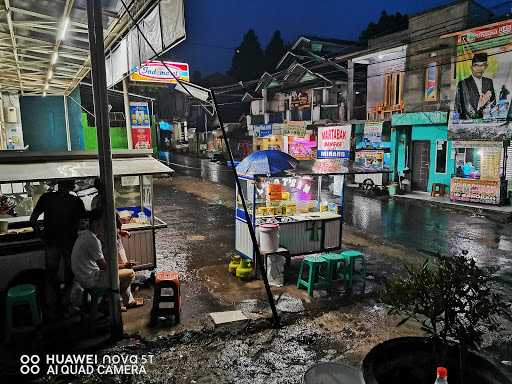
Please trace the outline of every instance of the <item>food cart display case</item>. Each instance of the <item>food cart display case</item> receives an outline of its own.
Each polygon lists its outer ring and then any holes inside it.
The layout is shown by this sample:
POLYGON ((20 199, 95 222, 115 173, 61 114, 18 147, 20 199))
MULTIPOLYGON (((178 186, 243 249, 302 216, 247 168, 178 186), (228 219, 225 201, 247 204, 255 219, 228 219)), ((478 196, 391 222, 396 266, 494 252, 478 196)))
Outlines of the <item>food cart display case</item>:
MULTIPOLYGON (((0 232, 0 292, 6 289, 15 278, 28 271, 42 271, 45 265, 44 246, 41 239, 37 237, 30 225, 29 218, 39 197, 49 189, 54 188, 59 179, 74 179, 77 185, 76 193, 83 200, 86 210, 90 210, 92 200, 97 193, 93 185, 95 178, 99 176, 98 161, 93 153, 74 153, 61 154, 12 154, 2 157, 0 167, 0 186, 3 195, 16 202, 15 216, 5 214, 0 217, 0 222, 8 222, 7 231, 0 232)), ((112 162, 114 178, 115 200, 116 208, 123 222, 123 228, 131 233, 130 239, 123 239, 128 259, 137 262, 136 270, 156 268, 155 230, 167 225, 154 215, 153 202, 153 176, 169 174, 172 170, 150 156, 149 151, 132 151, 127 152, 114 153, 112 162)))
POLYGON ((455 160, 455 175, 452 177, 450 185, 450 199, 453 201, 459 201, 499 205, 504 203, 507 196, 506 165, 506 152, 507 142, 495 141, 453 141, 453 148, 455 160))
POLYGON ((341 245, 344 184, 344 175, 351 174, 389 172, 388 170, 376 170, 354 166, 348 159, 339 160, 324 159, 320 160, 301 162, 298 168, 290 173, 278 176, 254 175, 240 175, 242 192, 237 188, 235 220, 236 236, 235 249, 242 257, 254 259, 254 250, 247 224, 249 219, 258 234, 260 226, 266 224, 279 224, 279 245, 287 249, 291 256, 308 254, 340 249, 341 245), (241 203, 240 192, 246 200, 249 217, 246 216, 241 203))

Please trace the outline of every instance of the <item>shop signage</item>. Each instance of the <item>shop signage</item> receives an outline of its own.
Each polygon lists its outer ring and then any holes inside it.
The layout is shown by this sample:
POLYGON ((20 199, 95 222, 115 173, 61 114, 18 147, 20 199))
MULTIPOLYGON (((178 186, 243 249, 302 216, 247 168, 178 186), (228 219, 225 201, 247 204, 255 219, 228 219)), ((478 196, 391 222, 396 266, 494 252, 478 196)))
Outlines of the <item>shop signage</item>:
POLYGON ((459 178, 451 178, 450 195, 451 200, 460 201, 479 203, 496 204, 500 203, 500 179, 490 180, 469 179, 459 178))
POLYGON ((334 158, 349 158, 350 154, 351 132, 351 125, 346 125, 342 126, 338 126, 318 127, 318 137, 317 158, 319 159, 334 158))
POLYGON ((358 145, 358 149, 378 149, 382 147, 382 122, 365 122, 363 134, 363 141, 358 145))
POLYGON ((151 149, 151 125, 150 120, 149 107, 147 102, 130 102, 130 110, 131 128, 133 149, 151 149))
POLYGON ((259 125, 254 125, 254 132, 257 137, 262 138, 267 137, 272 135, 272 124, 263 124, 259 125))
POLYGON ((317 145, 316 141, 312 141, 304 138, 294 137, 290 137, 288 140, 288 153, 296 159, 299 160, 310 160, 314 159, 314 154, 315 150, 314 149, 317 145))
POLYGON ((306 133, 306 122, 300 121, 289 121, 288 123, 283 125, 282 132, 283 135, 302 137, 304 137, 306 133))
POLYGON ((384 157, 384 151, 380 150, 363 150, 361 151, 357 151, 355 155, 355 161, 356 165, 366 168, 372 168, 378 170, 383 169, 384 157))
POLYGON ((182 81, 189 81, 189 65, 186 63, 182 63, 165 61, 166 66, 163 65, 161 61, 147 61, 130 74, 130 81, 147 82, 156 82, 174 84, 178 83, 173 76, 182 81), (172 71, 172 74, 168 71, 172 71))
POLYGON ((452 148, 472 148, 491 147, 495 147, 502 148, 504 144, 500 141, 471 141, 457 140, 453 140, 452 143, 452 148))
POLYGON ((310 107, 310 91, 308 90, 300 90, 296 91, 291 92, 291 98, 290 102, 291 108, 306 108, 310 107))
POLYGON ((466 31, 458 35, 457 42, 456 73, 457 77, 452 83, 452 102, 449 123, 449 138, 472 138, 501 140, 512 137, 512 133, 507 124, 510 119, 509 111, 512 97, 512 51, 503 48, 509 44, 512 34, 512 22, 508 20, 503 22, 466 31))

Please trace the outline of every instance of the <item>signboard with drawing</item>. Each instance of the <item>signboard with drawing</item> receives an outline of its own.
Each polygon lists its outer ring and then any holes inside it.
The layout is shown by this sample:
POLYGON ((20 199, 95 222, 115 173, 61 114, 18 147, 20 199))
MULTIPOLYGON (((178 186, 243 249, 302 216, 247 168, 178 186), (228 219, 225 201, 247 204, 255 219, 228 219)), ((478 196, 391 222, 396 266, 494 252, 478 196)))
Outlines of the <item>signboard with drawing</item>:
POLYGON ((376 122, 366 121, 364 127, 363 138, 361 142, 357 143, 356 149, 378 149, 382 148, 382 130, 383 126, 382 122, 376 122))
POLYGON ((351 138, 351 125, 346 125, 342 126, 336 126, 318 127, 318 138, 317 157, 318 159, 339 158, 349 158, 350 154, 351 138))
POLYGON ((294 91, 291 93, 291 97, 290 104, 291 108, 309 108, 310 106, 310 91, 308 90, 296 90, 298 91, 294 91))
POLYGON ((300 138, 291 136, 288 140, 288 153, 296 159, 299 160, 313 160, 315 156, 315 148, 317 144, 316 141, 312 141, 305 138, 300 138))
POLYGON ((425 88, 424 101, 436 101, 438 96, 438 86, 437 81, 438 73, 437 62, 429 63, 425 69, 425 88))
POLYGON ((130 80, 140 82, 152 82, 174 84, 178 83, 176 82, 175 77, 182 81, 189 81, 189 65, 186 63, 182 63, 165 61, 165 67, 161 61, 154 60, 156 61, 147 61, 130 74, 130 80), (168 71, 171 70, 172 74, 168 71))
POLYGON ((150 120, 149 107, 147 102, 130 102, 130 109, 131 129, 132 137, 133 149, 151 149, 151 124, 150 120))
POLYGON ((450 137, 456 138, 501 140, 512 137, 509 127, 512 81, 512 52, 509 48, 512 35, 512 19, 477 28, 462 33, 457 36, 457 49, 456 78, 452 83, 453 100, 450 114, 449 129, 450 137))

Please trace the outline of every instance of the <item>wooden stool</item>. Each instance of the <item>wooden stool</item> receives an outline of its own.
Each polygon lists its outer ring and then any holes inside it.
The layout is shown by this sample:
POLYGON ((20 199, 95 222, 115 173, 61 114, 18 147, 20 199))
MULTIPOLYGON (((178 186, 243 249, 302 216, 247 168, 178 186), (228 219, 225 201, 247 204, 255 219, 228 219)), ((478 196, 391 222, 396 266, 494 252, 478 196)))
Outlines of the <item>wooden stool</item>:
POLYGON ((155 280, 153 304, 151 312, 151 324, 157 324, 159 316, 169 316, 173 315, 177 325, 180 321, 180 309, 181 305, 180 294, 180 285, 178 273, 166 271, 168 272, 157 272, 155 275, 155 280), (161 308, 159 303, 173 303, 172 308, 161 308), (172 289, 172 295, 166 294, 162 294, 162 289, 172 289))

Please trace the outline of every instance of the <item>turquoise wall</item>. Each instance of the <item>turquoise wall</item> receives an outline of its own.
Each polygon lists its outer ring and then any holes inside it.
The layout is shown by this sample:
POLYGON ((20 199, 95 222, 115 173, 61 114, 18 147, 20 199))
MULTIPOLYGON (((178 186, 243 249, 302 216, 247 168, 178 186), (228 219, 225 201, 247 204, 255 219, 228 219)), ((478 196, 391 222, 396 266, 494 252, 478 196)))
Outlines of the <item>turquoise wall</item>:
POLYGON ((452 148, 452 142, 448 139, 447 146, 447 161, 445 173, 436 173, 436 154, 437 150, 436 145, 437 140, 447 140, 448 130, 447 125, 415 125, 413 126, 394 127, 392 130, 392 153, 391 157, 393 163, 397 152, 396 161, 396 167, 393 167, 394 172, 401 172, 405 168, 406 150, 407 145, 413 145, 404 138, 408 130, 411 130, 411 140, 421 140, 430 141, 430 161, 428 187, 428 191, 431 191, 432 183, 442 183, 450 186, 451 176, 454 172, 455 166, 455 160, 451 158, 452 148))
MULTIPOLYGON (((66 128, 63 96, 49 96, 45 97, 33 96, 20 98, 20 105, 23 130, 24 143, 29 146, 29 151, 67 151, 66 128)), ((79 105, 81 102, 79 90, 77 89, 70 94, 67 100, 68 112, 72 150, 80 150, 84 148, 84 143, 81 119, 81 109, 79 105), (71 96, 75 101, 71 100, 71 96)))

